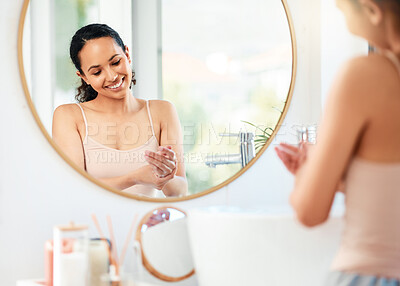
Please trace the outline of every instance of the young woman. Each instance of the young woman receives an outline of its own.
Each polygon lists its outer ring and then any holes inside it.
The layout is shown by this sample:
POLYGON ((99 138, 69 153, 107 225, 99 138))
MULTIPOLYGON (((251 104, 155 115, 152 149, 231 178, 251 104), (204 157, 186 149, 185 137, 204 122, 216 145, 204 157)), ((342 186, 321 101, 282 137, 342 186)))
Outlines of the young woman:
POLYGON ((82 79, 76 98, 79 103, 62 105, 55 110, 53 118, 53 138, 60 147, 76 164, 101 181, 124 192, 152 197, 187 195, 187 184, 183 159, 182 134, 179 120, 175 109, 170 102, 159 100, 147 101, 133 97, 130 88, 135 82, 129 51, 116 31, 103 24, 91 24, 78 30, 72 39, 70 47, 70 56, 77 70, 77 75, 82 79))
POLYGON ((276 149, 277 153, 286 166, 296 177, 294 190, 291 195, 290 200, 300 222, 307 226, 315 226, 327 220, 337 188, 343 181, 346 198, 345 228, 340 248, 332 267, 334 271, 325 285, 400 285, 400 126, 400 0, 337 0, 337 5, 344 13, 349 30, 356 35, 361 36, 378 49, 378 53, 353 59, 344 65, 331 88, 324 116, 320 126, 316 145, 312 149, 305 146, 298 148, 283 143, 276 149))

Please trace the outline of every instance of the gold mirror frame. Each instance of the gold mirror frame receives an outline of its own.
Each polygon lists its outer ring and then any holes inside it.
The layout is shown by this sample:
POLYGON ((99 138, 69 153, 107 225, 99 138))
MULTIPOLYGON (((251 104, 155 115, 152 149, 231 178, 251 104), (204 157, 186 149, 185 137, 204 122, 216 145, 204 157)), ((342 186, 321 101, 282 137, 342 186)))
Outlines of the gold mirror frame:
POLYGON ((142 218, 137 227, 135 239, 139 242, 140 246, 140 254, 142 259, 142 263, 145 268, 154 276, 164 281, 171 282, 178 282, 186 279, 190 277, 195 274, 195 268, 188 273, 182 276, 178 277, 174 277, 166 275, 158 271, 154 266, 150 264, 143 250, 142 233, 141 228, 142 230, 143 223, 144 225, 153 214, 153 212, 157 210, 168 209, 168 208, 173 209, 182 213, 187 217, 187 213, 181 209, 176 207, 170 206, 162 206, 151 210, 142 218))
POLYGON ((33 116, 41 131, 49 143, 64 160, 74 169, 83 176, 95 184, 103 188, 116 194, 141 201, 156 202, 176 202, 188 200, 200 197, 209 194, 226 186, 242 175, 245 172, 256 162, 269 146, 279 130, 285 117, 289 107, 294 89, 297 67, 297 47, 293 22, 291 16, 286 0, 281 0, 288 21, 292 47, 292 72, 289 90, 285 106, 283 110, 276 126, 271 136, 252 161, 234 175, 225 181, 211 188, 198 193, 182 197, 152 198, 130 194, 126 194, 99 181, 80 168, 67 156, 61 150, 52 139, 41 121, 31 98, 26 79, 23 60, 23 34, 25 18, 30 0, 24 0, 20 16, 18 31, 18 41, 17 46, 19 71, 25 97, 33 116))

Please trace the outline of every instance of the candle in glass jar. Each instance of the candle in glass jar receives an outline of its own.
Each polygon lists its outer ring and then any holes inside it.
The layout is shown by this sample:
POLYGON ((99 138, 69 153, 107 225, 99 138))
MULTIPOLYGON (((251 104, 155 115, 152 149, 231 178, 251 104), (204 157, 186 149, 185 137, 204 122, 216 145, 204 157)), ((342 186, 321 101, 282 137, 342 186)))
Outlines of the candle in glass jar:
POLYGON ((79 252, 73 252, 69 253, 61 253, 59 263, 60 270, 59 275, 60 275, 58 280, 60 286, 87 286, 86 279, 87 274, 88 270, 88 258, 87 253, 79 252))
POLYGON ((53 286, 88 286, 88 226, 79 226, 72 223, 70 225, 64 226, 58 226, 54 228, 54 232, 53 271, 53 286))
POLYGON ((89 253, 90 275, 90 285, 100 285, 101 282, 100 277, 104 274, 108 272, 109 264, 109 245, 107 241, 103 240, 91 240, 89 246, 89 253))

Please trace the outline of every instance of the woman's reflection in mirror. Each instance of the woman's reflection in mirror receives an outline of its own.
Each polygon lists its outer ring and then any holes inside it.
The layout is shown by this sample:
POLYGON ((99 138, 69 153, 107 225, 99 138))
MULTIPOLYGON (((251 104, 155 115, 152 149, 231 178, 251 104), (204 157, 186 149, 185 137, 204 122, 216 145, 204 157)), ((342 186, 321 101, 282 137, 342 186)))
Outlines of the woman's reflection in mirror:
POLYGON ((145 225, 148 227, 151 227, 163 222, 171 220, 170 219, 170 215, 171 215, 170 211, 166 208, 162 209, 160 209, 153 212, 153 213, 144 224, 145 225))
POLYGON ((132 96, 131 88, 136 82, 131 66, 131 58, 129 50, 116 31, 104 24, 90 24, 78 30, 72 38, 70 46, 70 57, 77 70, 76 74, 82 80, 76 95, 77 103, 61 105, 54 111, 52 132, 53 138, 58 145, 73 162, 104 183, 123 192, 151 197, 182 196, 187 195, 187 184, 183 159, 182 132, 177 112, 172 104, 163 100, 144 100, 132 96))

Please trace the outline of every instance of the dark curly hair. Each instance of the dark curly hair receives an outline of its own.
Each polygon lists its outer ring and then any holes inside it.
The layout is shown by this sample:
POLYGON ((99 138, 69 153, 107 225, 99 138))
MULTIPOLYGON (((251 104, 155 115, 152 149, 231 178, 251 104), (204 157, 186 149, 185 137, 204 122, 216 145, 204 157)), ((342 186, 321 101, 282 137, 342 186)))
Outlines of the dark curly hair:
MULTIPOLYGON (((113 38, 116 43, 121 47, 125 54, 126 50, 124 43, 118 33, 106 24, 90 24, 79 29, 72 38, 70 45, 70 57, 77 70, 82 74, 84 74, 81 68, 81 64, 79 54, 82 49, 87 41, 104 37, 109 37, 113 38)), ((97 92, 81 78, 81 85, 77 89, 77 93, 75 97, 78 102, 86 102, 95 99, 97 96, 97 92)), ((135 72, 132 71, 132 84, 136 84, 135 76, 135 72)))

